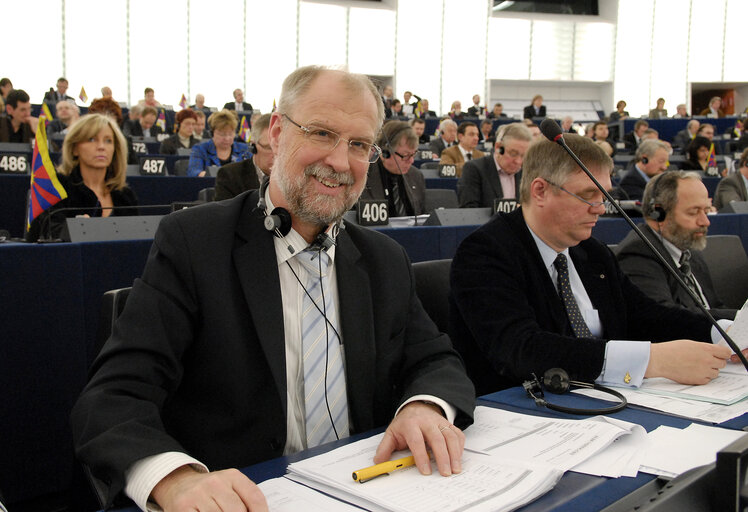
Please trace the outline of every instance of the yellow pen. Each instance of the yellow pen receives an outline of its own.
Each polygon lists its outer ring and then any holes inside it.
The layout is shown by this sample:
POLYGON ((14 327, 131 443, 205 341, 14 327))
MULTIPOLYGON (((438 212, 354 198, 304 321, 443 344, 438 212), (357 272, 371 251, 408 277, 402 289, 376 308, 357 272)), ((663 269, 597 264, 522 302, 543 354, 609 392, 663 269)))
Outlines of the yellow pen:
POLYGON ((381 475, 389 473, 396 470, 415 465, 415 461, 413 456, 410 456, 385 462, 352 472, 352 479, 361 483, 381 475))

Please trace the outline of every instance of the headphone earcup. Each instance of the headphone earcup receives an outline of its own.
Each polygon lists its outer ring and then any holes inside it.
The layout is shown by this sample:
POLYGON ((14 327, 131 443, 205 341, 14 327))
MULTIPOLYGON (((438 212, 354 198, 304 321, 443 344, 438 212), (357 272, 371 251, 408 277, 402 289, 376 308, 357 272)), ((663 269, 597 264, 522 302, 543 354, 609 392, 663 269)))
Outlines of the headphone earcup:
POLYGON ((543 384, 548 391, 557 394, 561 394, 567 392, 570 388, 570 379, 566 371, 560 368, 553 368, 546 371, 543 376, 543 384))
POLYGON ((501 147, 500 145, 498 152, 500 155, 504 155, 505 151, 505 149, 503 145, 501 147))
POLYGON ((660 205, 654 205, 651 209, 648 216, 652 220, 656 222, 663 222, 666 217, 666 210, 660 205))
POLYGON ((641 158, 642 163, 646 165, 647 164, 649 163, 648 157, 646 156, 642 156, 642 160, 641 158))
POLYGON ((253 143, 249 143, 248 147, 250 151, 254 154, 257 154, 257 148, 256 144, 252 142, 253 143))
POLYGON ((382 148, 381 156, 383 159, 387 159, 391 157, 391 153, 389 149, 385 148, 383 150, 382 148))

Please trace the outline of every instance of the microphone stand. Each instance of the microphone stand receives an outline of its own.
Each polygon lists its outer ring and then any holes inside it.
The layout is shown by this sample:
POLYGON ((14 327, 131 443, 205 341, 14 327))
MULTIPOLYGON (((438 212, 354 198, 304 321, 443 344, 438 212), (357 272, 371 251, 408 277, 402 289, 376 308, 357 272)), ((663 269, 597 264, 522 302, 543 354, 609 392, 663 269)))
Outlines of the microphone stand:
POLYGON ((683 289, 687 292, 737 356, 748 372, 748 361, 741 351, 702 303, 700 299, 688 286, 662 255, 646 237, 618 203, 598 181, 584 164, 568 146, 565 141, 559 125, 553 119, 547 118, 542 121, 540 128, 544 136, 553 142, 557 143, 569 154, 605 197, 616 209, 652 252, 658 260, 676 280, 683 289))

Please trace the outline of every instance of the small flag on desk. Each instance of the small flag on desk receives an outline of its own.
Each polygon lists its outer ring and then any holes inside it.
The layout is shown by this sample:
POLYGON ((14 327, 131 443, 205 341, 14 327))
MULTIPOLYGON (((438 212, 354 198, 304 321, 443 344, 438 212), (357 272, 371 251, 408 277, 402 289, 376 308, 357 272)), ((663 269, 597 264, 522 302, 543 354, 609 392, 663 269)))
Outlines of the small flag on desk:
MULTIPOLYGON (((61 200, 67 198, 67 193, 60 183, 49 156, 45 123, 39 123, 36 133, 32 159, 32 167, 30 191, 30 197, 27 215, 27 229, 31 224, 32 220, 47 209, 61 200)), ((45 116, 40 116, 40 120, 45 119, 45 116)))
MULTIPOLYGON (((49 108, 47 104, 46 103, 42 103, 41 110, 42 108, 42 115, 44 116, 45 126, 46 126, 50 123, 53 118, 53 117, 49 108)), ((40 118, 42 117, 41 115, 40 118)))
POLYGON ((419 118, 423 117, 424 111, 421 101, 418 101, 417 104, 415 111, 415 115, 418 119, 419 118))
POLYGON ((158 120, 156 121, 156 125, 160 127, 163 132, 166 132, 166 121, 164 108, 159 111, 158 120))
POLYGON ((183 109, 187 107, 187 100, 184 94, 183 93, 179 102, 179 106, 183 109))
POLYGON ((82 85, 79 95, 79 99, 84 103, 86 103, 88 101, 88 97, 85 90, 83 86, 82 85))
POLYGON ((242 139, 249 143, 251 137, 250 128, 246 116, 242 116, 241 125, 239 135, 242 139))
POLYGON ((717 166, 716 159, 716 154, 714 144, 713 142, 710 147, 710 149, 708 161, 708 167, 715 167, 717 166))

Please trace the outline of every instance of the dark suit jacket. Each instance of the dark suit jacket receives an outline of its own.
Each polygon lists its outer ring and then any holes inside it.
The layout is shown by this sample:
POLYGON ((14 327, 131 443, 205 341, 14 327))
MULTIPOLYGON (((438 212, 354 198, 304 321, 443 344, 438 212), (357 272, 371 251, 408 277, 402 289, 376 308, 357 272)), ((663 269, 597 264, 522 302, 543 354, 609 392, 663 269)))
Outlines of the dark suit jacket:
MULTIPOLYGON (((224 109, 232 110, 233 112, 236 108, 236 104, 233 100, 232 102, 226 103, 223 108, 224 109)), ((249 111, 253 110, 252 106, 250 103, 244 102, 242 104, 242 111, 249 111)))
MULTIPOLYGON (((163 140, 160 146, 159 150, 159 154, 166 155, 176 155, 179 148, 183 148, 179 140, 178 134, 175 134, 163 140)), ((191 148, 202 141, 195 138, 194 135, 190 135, 189 142, 189 148, 191 148)))
POLYGON ((252 158, 229 164, 223 166, 218 169, 215 185, 215 200, 217 201, 232 198, 247 190, 259 189, 260 185, 255 166, 252 158))
MULTIPOLYGON (((461 176, 457 184, 457 191, 460 208, 492 207, 496 198, 504 198, 503 192, 493 155, 490 154, 484 157, 472 160, 464 165, 461 176)), ((519 194, 521 171, 514 175, 516 193, 519 194)))
POLYGON ((477 117, 485 113, 485 107, 480 106, 478 107, 472 106, 470 107, 469 107, 467 112, 468 116, 477 117))
POLYGON ((546 106, 542 104, 537 115, 535 112, 535 109, 533 105, 528 106, 524 107, 523 114, 523 119, 532 119, 536 117, 546 117, 546 106))
POLYGON ((692 140, 689 132, 687 128, 680 131, 674 136, 673 141, 673 145, 680 149, 684 153, 692 140))
POLYGON ((682 338, 710 341, 710 324, 704 317, 678 308, 669 308, 656 303, 636 288, 620 269, 611 250, 592 237, 569 249, 570 255, 593 305, 598 311, 603 328, 603 339, 574 337, 562 303, 519 208, 508 214, 498 214, 463 241, 453 259, 450 281, 450 333, 455 346, 461 353, 479 394, 520 384, 534 373, 540 376, 548 369, 555 367, 565 368, 573 380, 592 381, 599 376, 603 366, 606 339, 663 341, 682 338))
MULTIPOLYGON (((11 120, 9 116, 2 114, 0 117, 0 142, 10 142, 10 139, 13 134, 11 120)), ((19 129, 21 136, 21 142, 26 143, 34 139, 35 135, 30 126, 29 123, 22 123, 19 129)))
POLYGON ((720 180, 714 195, 714 205, 718 211, 733 201, 744 201, 748 200, 748 193, 742 176, 738 171, 720 180))
POLYGON ((636 150, 638 147, 638 143, 635 136, 634 132, 632 131, 633 132, 626 133, 623 138, 626 148, 628 148, 632 150, 636 150))
MULTIPOLYGON (((214 470, 243 466, 280 456, 285 446, 287 399, 283 308, 273 235, 263 227, 264 214, 257 206, 257 191, 226 201, 209 203, 164 217, 158 229, 142 278, 136 280, 114 332, 91 367, 91 379, 74 407, 71 419, 77 454, 107 486, 109 502, 123 490, 125 469, 143 457, 174 450, 190 454, 214 470)), ((471 423, 475 393, 447 336, 439 333, 416 297, 412 272, 405 250, 389 238, 369 229, 349 225, 338 235, 335 259, 352 434, 389 424, 398 405, 411 396, 423 393, 438 396, 458 408, 456 424, 463 428, 471 423)))
MULTIPOLYGON (((621 268, 636 286, 650 298, 660 304, 683 308, 701 314, 701 310, 686 291, 679 285, 677 281, 664 267, 636 233, 632 230, 616 248, 616 255, 621 268)), ((708 267, 700 251, 692 251, 690 263, 693 274, 698 282, 710 306, 712 315, 718 318, 734 318, 736 311, 727 309, 717 296, 711 278, 708 267)), ((659 237, 648 225, 639 226, 647 238, 663 256, 673 270, 679 272, 678 268, 659 237)))
MULTIPOLYGON (((123 133, 132 137, 143 137, 143 130, 142 126, 138 120, 126 120, 123 127, 123 133)), ((163 133, 162 129, 155 123, 150 129, 150 136, 154 138, 159 134, 163 133)))
POLYGON ((641 200, 643 196, 643 193, 647 183, 636 168, 634 167, 629 169, 620 181, 619 186, 627 194, 629 199, 634 200, 641 200))
MULTIPOLYGON (((385 194, 385 188, 386 184, 385 180, 387 171, 383 166, 381 160, 369 165, 366 186, 360 199, 374 199, 387 200, 389 204, 389 212, 390 216, 394 216, 394 202, 390 201, 391 189, 388 194, 385 194)), ((407 172, 404 180, 409 185, 404 189, 407 195, 407 199, 413 209, 415 215, 419 215, 425 213, 425 179, 422 173, 418 168, 411 166, 407 172)))
MULTIPOLYGON (((445 143, 441 137, 437 136, 437 138, 430 142, 429 147, 433 154, 437 156, 441 156, 441 152, 445 150, 445 143)), ((453 147, 457 143, 456 140, 453 143, 453 147)))

